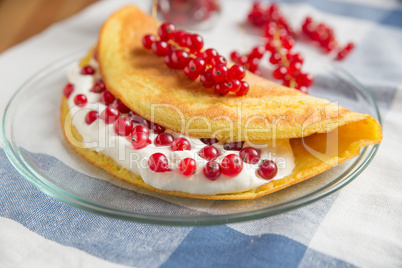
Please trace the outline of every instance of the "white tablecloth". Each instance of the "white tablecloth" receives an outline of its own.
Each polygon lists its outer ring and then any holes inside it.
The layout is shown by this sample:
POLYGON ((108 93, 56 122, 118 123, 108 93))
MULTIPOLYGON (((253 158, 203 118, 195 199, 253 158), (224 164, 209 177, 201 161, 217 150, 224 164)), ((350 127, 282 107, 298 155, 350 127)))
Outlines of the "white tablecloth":
MULTIPOLYGON (((337 193, 302 208, 269 218, 240 223, 205 227, 180 227, 158 226, 118 220, 97 215, 82 211, 55 200, 41 192, 24 179, 12 166, 0 147, 0 267, 120 267, 124 266, 147 267, 171 267, 184 266, 211 267, 217 265, 228 267, 300 266, 311 267, 335 266, 402 267, 402 145, 402 5, 400 1, 350 0, 326 1, 312 0, 301 3, 297 1, 285 1, 281 6, 293 26, 300 25, 302 19, 308 14, 333 26, 341 42, 354 41, 357 49, 341 64, 372 92, 378 103, 383 117, 384 138, 377 155, 368 168, 356 179, 337 193)), ((102 22, 114 11, 128 3, 135 3, 145 10, 149 10, 149 1, 102 1, 89 7, 77 15, 53 26, 24 42, 0 54, 0 112, 1 116, 11 96, 24 81, 38 70, 64 56, 93 45, 102 22)), ((212 31, 203 33, 207 42, 225 54, 234 49, 243 49, 240 34, 233 25, 243 21, 250 6, 249 1, 222 1, 224 10, 218 27, 228 27, 227 35, 239 35, 239 43, 229 43, 212 31)), ((254 37, 248 37, 249 45, 259 40, 254 37)))

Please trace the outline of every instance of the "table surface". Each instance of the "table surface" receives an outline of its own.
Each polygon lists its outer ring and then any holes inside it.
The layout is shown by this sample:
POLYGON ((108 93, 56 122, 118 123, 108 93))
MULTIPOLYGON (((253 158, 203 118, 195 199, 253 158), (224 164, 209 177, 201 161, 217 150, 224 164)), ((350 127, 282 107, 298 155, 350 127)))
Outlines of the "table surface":
POLYGON ((97 1, 98 0, 0 0, 0 52, 1 52, 15 45, 40 32, 52 24, 65 19, 78 12, 89 5, 97 1))

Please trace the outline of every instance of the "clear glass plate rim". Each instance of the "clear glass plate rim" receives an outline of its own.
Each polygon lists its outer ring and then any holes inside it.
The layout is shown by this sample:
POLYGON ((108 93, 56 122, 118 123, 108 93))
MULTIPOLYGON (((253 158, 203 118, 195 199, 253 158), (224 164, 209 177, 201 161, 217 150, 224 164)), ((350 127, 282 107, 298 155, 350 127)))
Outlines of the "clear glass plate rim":
MULTIPOLYGON (((264 208, 251 211, 216 215, 212 214, 199 216, 178 216, 154 214, 150 214, 138 212, 128 212, 124 210, 113 208, 78 197, 65 191, 49 182, 39 174, 25 161, 18 147, 8 141, 6 130, 7 118, 9 109, 13 102, 24 90, 28 85, 46 77, 46 74, 57 72, 60 68, 64 68, 69 64, 78 60, 85 52, 81 49, 52 63, 38 71, 23 83, 17 90, 10 99, 4 111, 2 122, 2 141, 4 150, 12 165, 32 184, 50 196, 66 204, 94 213, 125 220, 129 220, 146 223, 170 225, 207 225, 240 222, 240 221, 253 220, 282 213, 309 204, 327 196, 335 192, 350 182, 360 174, 371 162, 379 148, 379 144, 365 147, 360 154, 355 163, 330 183, 307 195, 268 208, 264 208), (368 154, 365 158, 362 163, 360 163, 366 152, 368 154), (346 177, 343 176, 349 173, 352 169, 356 169, 346 177), (330 188, 329 191, 323 192, 323 190, 330 188)), ((349 73, 338 65, 328 61, 326 62, 333 66, 359 86, 369 97, 376 111, 375 118, 382 124, 379 110, 376 102, 371 93, 349 73)))

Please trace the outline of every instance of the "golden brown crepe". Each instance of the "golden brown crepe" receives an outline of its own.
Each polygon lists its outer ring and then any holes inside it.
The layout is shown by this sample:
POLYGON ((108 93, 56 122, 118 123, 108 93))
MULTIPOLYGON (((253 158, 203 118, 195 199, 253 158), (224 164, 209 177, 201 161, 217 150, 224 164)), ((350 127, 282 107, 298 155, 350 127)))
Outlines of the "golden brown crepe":
MULTIPOLYGON (((215 137, 222 141, 242 141, 271 142, 277 139, 290 139, 296 166, 291 175, 279 180, 269 181, 264 185, 256 189, 241 193, 210 195, 195 195, 183 192, 159 190, 145 184, 141 178, 127 170, 119 168, 116 162, 98 153, 73 145, 74 149, 88 161, 104 169, 118 178, 137 186, 157 192, 179 196, 207 199, 247 199, 256 198, 277 191, 321 173, 359 154, 363 146, 380 143, 382 136, 381 124, 369 115, 356 113, 322 99, 306 95, 297 90, 281 86, 247 72, 245 80, 250 84, 250 91, 246 96, 238 97, 234 95, 221 96, 201 86, 199 80, 193 81, 187 79, 181 70, 169 69, 162 60, 143 48, 141 41, 145 34, 156 33, 158 22, 135 7, 129 6, 114 13, 104 24, 99 37, 97 49, 102 78, 111 92, 132 110, 144 117, 174 131, 197 137, 215 137)), ((63 98, 61 118, 63 127, 71 127, 64 124, 68 107, 63 98)), ((79 133, 72 127, 75 138, 81 139, 79 133)))

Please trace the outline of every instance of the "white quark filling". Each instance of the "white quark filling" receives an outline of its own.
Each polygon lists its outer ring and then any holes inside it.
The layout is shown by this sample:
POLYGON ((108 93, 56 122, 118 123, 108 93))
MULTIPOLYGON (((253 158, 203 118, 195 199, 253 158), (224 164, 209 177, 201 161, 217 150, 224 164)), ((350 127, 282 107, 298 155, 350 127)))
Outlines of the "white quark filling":
MULTIPOLYGON (((236 177, 228 177, 222 174, 214 182, 204 177, 203 168, 208 161, 200 157, 197 153, 206 145, 197 138, 182 136, 190 140, 192 151, 172 151, 167 147, 156 147, 153 143, 142 149, 138 150, 134 149, 127 137, 120 136, 115 133, 113 124, 106 124, 100 118, 89 125, 85 122, 85 115, 91 110, 96 110, 100 113, 107 107, 99 102, 100 94, 91 92, 90 91, 94 83, 100 79, 97 62, 90 61, 96 72, 94 76, 80 74, 81 69, 78 64, 74 64, 69 70, 68 75, 69 82, 74 84, 74 92, 69 96, 68 103, 72 117, 72 123, 83 138, 85 148, 99 152, 113 159, 122 167, 141 176, 145 183, 161 190, 178 191, 194 194, 202 194, 206 195, 241 192, 255 189, 268 182, 257 174, 258 165, 243 163, 243 170, 236 177), (165 154, 173 171, 160 173, 151 171, 148 165, 148 158, 153 154, 159 152, 165 154), (190 157, 196 160, 197 168, 196 173, 188 177, 180 174, 177 169, 180 161, 186 157, 190 157), (78 94, 85 94, 89 102, 81 109, 74 104, 74 97, 78 94)), ((279 170, 273 180, 281 179, 291 174, 295 166, 293 151, 288 140, 277 140, 276 144, 268 143, 250 144, 246 142, 243 147, 248 146, 261 149, 261 159, 275 160, 279 170)), ((217 160, 219 164, 227 154, 239 154, 239 151, 227 151, 223 149, 223 143, 213 144, 221 153, 217 160)), ((171 134, 176 138, 183 135, 167 130, 171 134)), ((152 143, 156 136, 151 130, 150 137, 152 143)))

